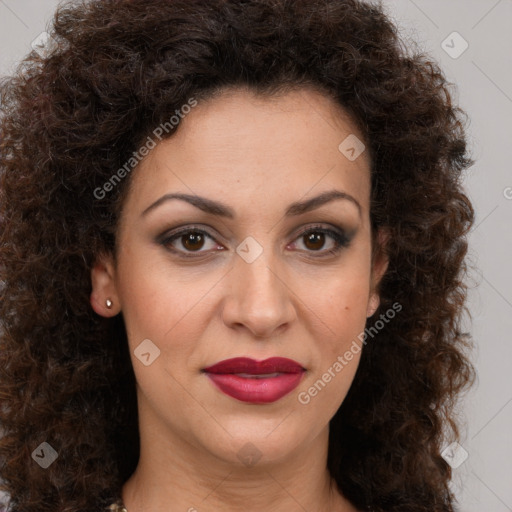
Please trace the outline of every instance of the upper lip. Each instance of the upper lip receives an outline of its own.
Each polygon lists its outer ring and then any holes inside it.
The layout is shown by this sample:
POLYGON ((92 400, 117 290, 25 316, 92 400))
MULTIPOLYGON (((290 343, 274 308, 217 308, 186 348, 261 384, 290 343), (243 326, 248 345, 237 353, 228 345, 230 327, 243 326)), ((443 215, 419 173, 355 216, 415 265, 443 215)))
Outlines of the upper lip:
POLYGON ((293 360, 281 357, 274 357, 259 361, 245 357, 238 357, 221 361, 211 366, 204 368, 203 371, 216 374, 234 374, 241 373, 258 375, 276 373, 298 373, 305 370, 300 364, 293 360))

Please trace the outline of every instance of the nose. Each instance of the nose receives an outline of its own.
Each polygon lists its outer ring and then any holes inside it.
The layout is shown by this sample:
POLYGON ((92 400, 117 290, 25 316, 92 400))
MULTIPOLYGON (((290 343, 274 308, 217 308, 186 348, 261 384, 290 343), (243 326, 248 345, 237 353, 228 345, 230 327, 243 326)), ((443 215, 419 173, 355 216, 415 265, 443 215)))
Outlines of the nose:
POLYGON ((234 266, 227 276, 229 283, 229 291, 224 301, 224 305, 222 314, 224 323, 229 327, 241 330, 248 329, 253 337, 268 338, 289 326, 296 316, 296 310, 294 306, 292 286, 287 280, 282 266, 277 264, 273 258, 264 251, 255 261, 249 263, 237 255, 235 259, 234 266))

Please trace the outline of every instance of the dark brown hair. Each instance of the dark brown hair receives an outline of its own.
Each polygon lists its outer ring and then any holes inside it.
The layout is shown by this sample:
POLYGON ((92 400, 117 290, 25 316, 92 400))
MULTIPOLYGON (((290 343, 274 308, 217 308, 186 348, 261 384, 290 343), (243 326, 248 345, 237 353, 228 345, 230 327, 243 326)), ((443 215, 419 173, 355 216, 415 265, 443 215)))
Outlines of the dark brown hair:
POLYGON ((438 66, 418 50, 408 52, 382 7, 355 0, 100 0, 65 4, 57 11, 51 33, 55 47, 44 57, 33 51, 2 86, 0 188, 1 325, 0 352, 0 476, 14 512, 89 512, 103 508, 119 496, 121 487, 137 466, 139 448, 135 386, 122 315, 109 320, 96 316, 89 304, 91 267, 100 252, 115 252, 117 223, 129 176, 99 200, 93 192, 104 185, 148 136, 193 97, 199 102, 228 87, 247 87, 263 95, 300 87, 314 87, 340 104, 359 126, 372 159, 371 232, 386 225, 392 234, 387 249, 391 261, 380 287, 381 303, 370 324, 397 301, 404 308, 366 345, 350 392, 331 422, 328 467, 344 495, 357 507, 373 506, 376 511, 413 512, 453 512, 455 502, 448 486, 451 468, 440 455, 444 442, 459 438, 454 405, 461 392, 474 380, 474 370, 465 352, 472 345, 460 327, 466 296, 466 236, 474 221, 474 211, 462 188, 461 173, 472 163, 467 155, 463 112, 452 104, 450 86, 438 66), (48 442, 58 453, 58 460, 44 471, 30 456, 41 442, 48 442))

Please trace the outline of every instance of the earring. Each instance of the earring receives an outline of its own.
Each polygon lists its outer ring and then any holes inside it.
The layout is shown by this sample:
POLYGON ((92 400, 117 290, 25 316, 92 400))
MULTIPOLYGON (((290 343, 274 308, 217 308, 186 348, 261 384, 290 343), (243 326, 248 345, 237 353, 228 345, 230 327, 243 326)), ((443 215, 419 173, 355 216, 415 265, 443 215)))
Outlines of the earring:
POLYGON ((111 300, 110 299, 106 299, 106 307, 109 309, 111 309, 113 304, 111 300))

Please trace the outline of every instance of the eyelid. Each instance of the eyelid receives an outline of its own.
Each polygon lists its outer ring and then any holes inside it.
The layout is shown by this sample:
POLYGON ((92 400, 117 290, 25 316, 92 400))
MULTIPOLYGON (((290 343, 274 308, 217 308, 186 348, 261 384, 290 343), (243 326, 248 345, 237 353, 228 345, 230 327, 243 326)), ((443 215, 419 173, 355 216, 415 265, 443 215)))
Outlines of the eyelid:
POLYGON ((318 259, 338 254, 344 249, 349 247, 355 232, 348 232, 343 229, 330 224, 326 227, 320 223, 307 226, 294 236, 294 241, 309 233, 320 232, 328 235, 334 240, 336 247, 330 250, 312 251, 306 251, 307 253, 312 254, 318 253, 318 256, 313 256, 318 259))
MULTIPOLYGON (((321 232, 328 235, 335 243, 336 247, 330 250, 308 251, 300 250, 297 252, 305 252, 313 255, 318 252, 318 256, 312 256, 315 258, 320 259, 334 253, 338 254, 343 249, 349 246, 355 231, 348 232, 344 229, 329 223, 314 223, 301 228, 298 232, 294 234, 291 243, 295 242, 299 238, 311 232, 321 232)), ((168 248, 169 244, 181 236, 192 232, 201 234, 209 238, 214 242, 221 245, 217 240, 216 236, 212 235, 210 232, 199 225, 189 224, 170 230, 156 238, 156 242, 165 247, 170 251, 184 258, 197 259, 204 257, 201 255, 211 255, 212 251, 186 251, 168 248)))
MULTIPOLYGON (((216 243, 218 243, 216 237, 214 236, 208 231, 203 228, 193 224, 179 227, 166 232, 158 237, 156 238, 157 243, 167 248, 171 242, 178 239, 182 236, 188 233, 199 233, 209 238, 216 243)), ((180 254, 187 254, 186 251, 177 250, 173 249, 168 249, 172 252, 180 254)), ((198 251, 199 252, 195 253, 199 255, 208 253, 211 251, 198 251)), ((187 257, 193 257, 194 252, 189 252, 187 257)))

